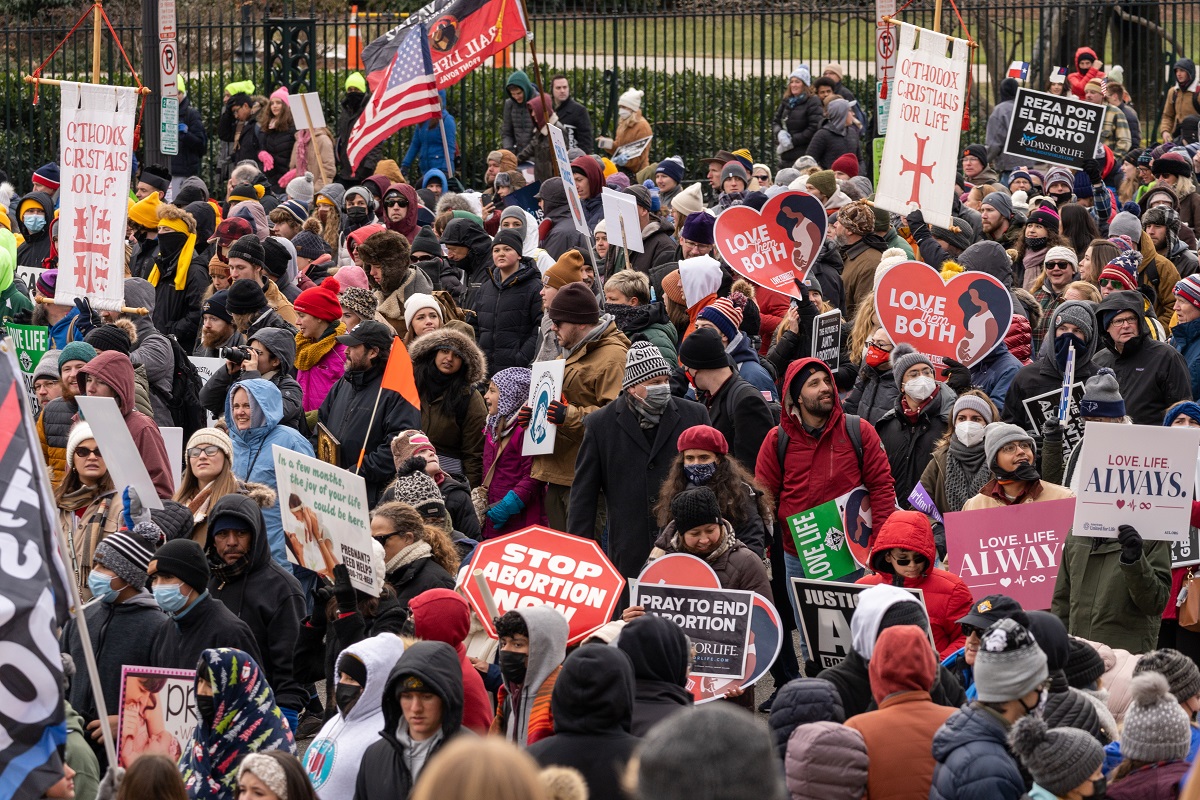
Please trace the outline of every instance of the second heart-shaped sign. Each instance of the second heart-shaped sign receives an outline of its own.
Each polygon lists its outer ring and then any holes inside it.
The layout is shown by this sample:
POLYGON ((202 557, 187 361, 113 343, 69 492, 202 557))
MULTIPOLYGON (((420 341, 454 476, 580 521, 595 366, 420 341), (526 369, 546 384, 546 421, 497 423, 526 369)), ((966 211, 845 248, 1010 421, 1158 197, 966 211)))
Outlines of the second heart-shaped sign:
POLYGON ((818 253, 825 235, 827 218, 821 202, 804 191, 787 191, 770 198, 760 211, 748 206, 734 206, 721 213, 715 222, 714 236, 717 249, 724 260, 733 270, 757 285, 800 299, 801 294, 795 282, 803 281, 818 253))

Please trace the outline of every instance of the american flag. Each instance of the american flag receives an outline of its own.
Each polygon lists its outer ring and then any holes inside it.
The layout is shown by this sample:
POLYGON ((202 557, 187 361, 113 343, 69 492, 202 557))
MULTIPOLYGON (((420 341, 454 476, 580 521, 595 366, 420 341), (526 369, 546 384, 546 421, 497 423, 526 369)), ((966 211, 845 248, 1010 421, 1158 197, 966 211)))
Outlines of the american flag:
POLYGON ((370 150, 403 127, 419 123, 441 114, 441 104, 436 85, 425 25, 416 25, 409 31, 397 49, 389 67, 385 80, 355 124, 347 140, 347 154, 355 171, 370 150))

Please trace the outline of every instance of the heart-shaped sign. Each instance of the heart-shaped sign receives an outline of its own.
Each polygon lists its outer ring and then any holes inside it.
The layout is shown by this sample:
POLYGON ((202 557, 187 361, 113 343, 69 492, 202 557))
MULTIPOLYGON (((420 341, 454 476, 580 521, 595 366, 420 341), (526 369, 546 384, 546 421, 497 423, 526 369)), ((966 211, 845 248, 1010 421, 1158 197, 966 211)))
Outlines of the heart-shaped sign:
POLYGON ((1010 325, 1013 311, 1012 294, 999 280, 983 272, 963 272, 946 283, 936 269, 919 261, 905 261, 890 269, 879 282, 874 301, 878 320, 894 343, 908 343, 940 366, 949 357, 969 367, 980 361, 1002 341, 1010 325))
POLYGON ((799 299, 801 295, 795 281, 803 281, 818 253, 825 235, 827 219, 821 202, 804 191, 787 191, 770 198, 760 211, 748 206, 734 206, 722 212, 715 222, 714 236, 717 249, 724 260, 737 273, 758 285, 799 299))

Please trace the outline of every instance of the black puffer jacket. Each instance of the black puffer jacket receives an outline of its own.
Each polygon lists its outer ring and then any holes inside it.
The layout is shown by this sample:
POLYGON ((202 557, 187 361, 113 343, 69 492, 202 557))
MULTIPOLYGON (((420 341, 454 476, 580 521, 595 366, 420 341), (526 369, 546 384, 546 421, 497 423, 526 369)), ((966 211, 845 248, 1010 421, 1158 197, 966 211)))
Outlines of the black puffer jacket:
POLYGON ((842 405, 845 413, 858 415, 873 425, 879 422, 895 405, 899 396, 899 390, 896 386, 890 366, 879 368, 872 367, 864 363, 860 368, 853 388, 842 405))
POLYGON ((221 602, 249 626, 258 644, 259 661, 281 707, 298 710, 306 705, 309 698, 294 676, 293 658, 301 621, 305 615, 305 599, 299 583, 293 575, 273 560, 267 540, 265 520, 258 502, 251 496, 235 493, 220 498, 209 511, 210 530, 223 518, 237 519, 237 529, 251 532, 249 551, 236 565, 227 565, 217 553, 215 538, 209 535, 206 551, 212 575, 208 588, 213 598, 221 602))
POLYGON ((463 707, 463 681, 460 663, 454 648, 442 642, 422 641, 407 647, 389 675, 382 699, 384 722, 381 739, 368 747, 362 758, 353 800, 398 800, 409 797, 416 777, 411 774, 405 743, 397 735, 398 730, 407 730, 398 696, 403 681, 410 676, 416 677, 442 700, 441 739, 432 745, 432 750, 423 762, 423 768, 428 766, 430 758, 461 730, 463 707))
POLYGON ((785 756, 790 735, 800 725, 823 721, 842 723, 846 719, 838 689, 830 682, 822 679, 801 677, 793 680, 780 687, 772 705, 768 722, 772 732, 772 736, 781 758, 785 756))
POLYGON ((171 174, 173 178, 198 176, 202 159, 206 151, 208 138, 201 114, 190 102, 189 97, 185 95, 180 99, 178 109, 178 122, 187 126, 185 131, 180 131, 178 137, 178 154, 171 158, 171 174))
POLYGON ((679 626, 664 617, 645 615, 636 618, 623 628, 617 642, 617 647, 626 653, 633 665, 635 684, 635 694, 630 732, 635 736, 642 737, 659 722, 677 713, 691 708, 695 700, 687 689, 690 645, 688 639, 679 626))
POLYGON ((195 253, 188 267, 183 290, 177 289, 175 284, 178 267, 179 252, 169 256, 159 247, 156 252, 154 263, 160 273, 154 289, 155 300, 152 315, 155 328, 165 335, 175 335, 185 352, 192 352, 195 347, 201 321, 201 309, 210 281, 199 252, 195 253))
POLYGON ((472 307, 477 315, 475 322, 478 345, 486 357, 490 375, 508 367, 529 367, 533 361, 543 313, 541 290, 541 274, 531 258, 522 258, 516 272, 501 283, 499 269, 494 269, 475 294, 472 307))
MULTIPOLYGON (((295 142, 296 131, 294 127, 283 129, 265 129, 260 126, 259 131, 260 150, 266 152, 271 156, 273 161, 271 169, 265 169, 266 165, 259 162, 269 181, 268 192, 274 193, 279 190, 278 181, 289 169, 289 163, 295 142)), ((257 152, 254 160, 259 160, 257 152)))
POLYGON ((395 589, 398 602, 407 609, 408 601, 425 591, 437 588, 454 589, 455 579, 439 564, 427 555, 386 574, 386 580, 395 589))
POLYGON ((798 158, 806 153, 809 143, 819 127, 824 115, 824 106, 814 94, 807 94, 793 101, 792 97, 785 98, 777 109, 773 118, 772 133, 776 144, 779 131, 786 130, 792 138, 792 148, 779 156, 780 162, 784 167, 790 167, 798 158))
MULTIPOLYGON (((869 663, 856 650, 852 650, 842 662, 819 673, 818 677, 832 683, 838 690, 847 719, 878 708, 870 688, 869 663)), ((946 667, 939 665, 939 670, 930 693, 933 703, 953 708, 959 708, 967 702, 964 690, 953 674, 946 667)))
POLYGON ((452 266, 462 270, 466 277, 466 291, 460 303, 465 308, 474 308, 474 298, 480 287, 485 281, 489 281, 493 265, 491 257, 491 237, 473 220, 455 218, 448 223, 441 237, 441 244, 466 247, 469 252, 467 258, 461 261, 448 261, 452 266))
POLYGON ((875 425, 889 461, 898 502, 905 508, 909 507, 907 499, 930 460, 937 443, 946 432, 957 396, 947 385, 939 383, 936 396, 918 413, 915 420, 910 421, 902 410, 903 399, 898 397, 894 406, 875 425))
POLYGON ((563 766, 580 770, 587 784, 589 798, 623 798, 622 775, 640 739, 630 733, 634 698, 634 671, 629 658, 621 649, 601 646, 584 646, 567 656, 555 682, 551 697, 551 709, 555 734, 529 746, 528 751, 542 767, 563 766))
POLYGON ((629 267, 648 275, 653 268, 675 260, 677 244, 673 237, 675 230, 671 223, 664 218, 652 218, 642 233, 644 250, 641 254, 634 251, 627 251, 626 255, 629 267))

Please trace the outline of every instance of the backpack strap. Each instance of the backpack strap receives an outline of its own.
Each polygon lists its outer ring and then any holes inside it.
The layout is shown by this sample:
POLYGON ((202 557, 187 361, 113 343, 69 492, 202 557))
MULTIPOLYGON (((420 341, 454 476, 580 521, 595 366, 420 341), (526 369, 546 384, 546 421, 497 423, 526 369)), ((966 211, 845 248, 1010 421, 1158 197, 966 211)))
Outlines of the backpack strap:
MULTIPOLYGON (((844 414, 847 434, 854 449, 858 463, 860 475, 861 476, 864 465, 864 447, 862 437, 862 419, 859 415, 844 414)), ((789 438, 782 425, 776 425, 777 442, 776 447, 777 458, 780 466, 781 474, 784 468, 784 461, 789 438)))

